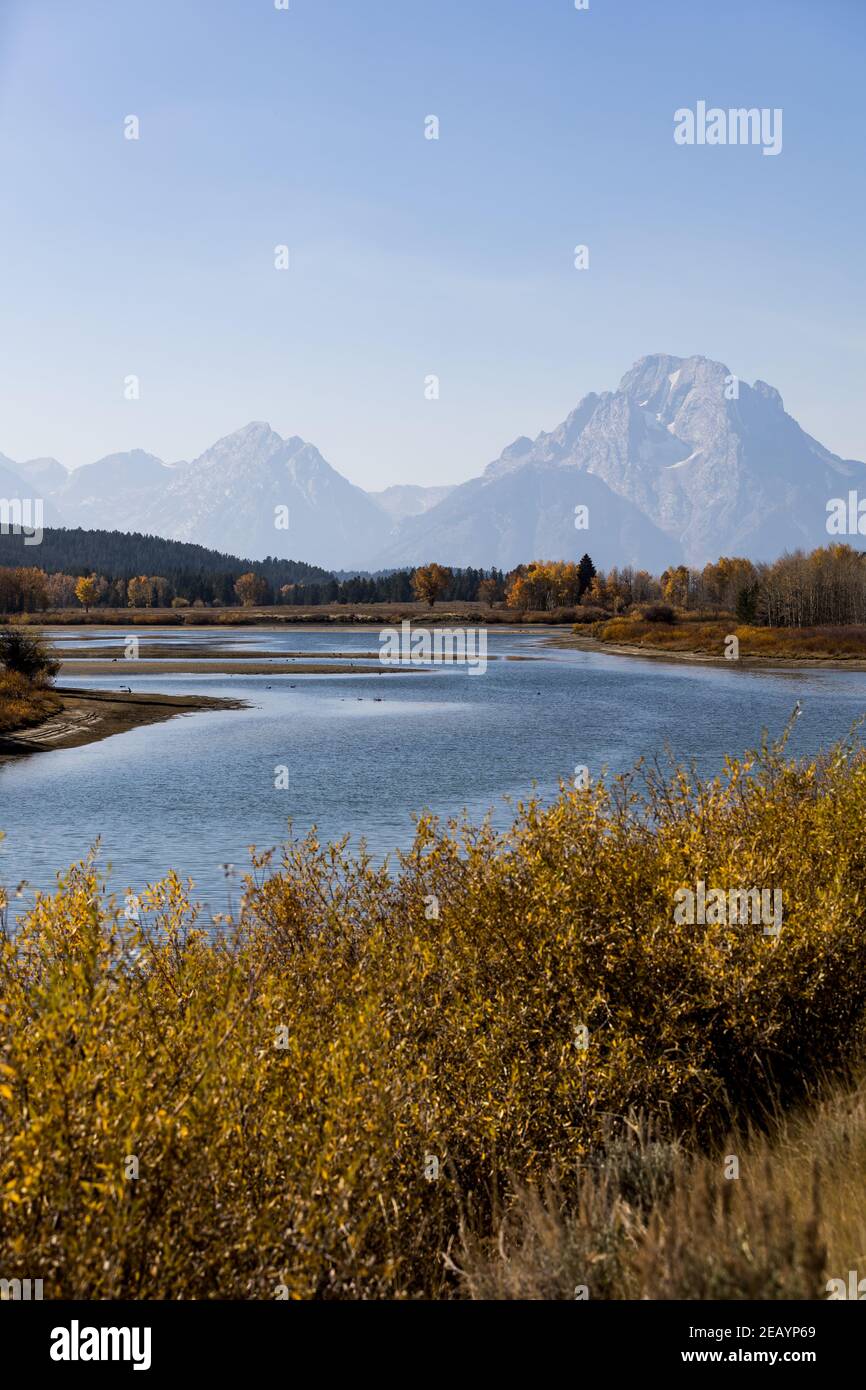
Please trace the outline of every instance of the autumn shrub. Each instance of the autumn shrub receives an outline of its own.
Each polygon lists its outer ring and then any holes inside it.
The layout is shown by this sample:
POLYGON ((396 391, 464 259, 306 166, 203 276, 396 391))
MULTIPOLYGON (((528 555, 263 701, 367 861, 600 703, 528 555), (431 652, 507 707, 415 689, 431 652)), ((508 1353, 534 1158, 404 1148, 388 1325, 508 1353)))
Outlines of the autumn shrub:
POLYGON ((578 609, 575 609, 571 619, 576 625, 581 626, 607 620, 611 616, 606 610, 600 607, 589 605, 585 605, 578 609))
POLYGON ((53 658, 40 634, 27 631, 17 622, 0 630, 0 733, 9 733, 39 724, 61 708, 61 699, 49 688, 52 679, 59 668, 59 662, 53 658))
POLYGON ((503 1299, 573 1298, 583 1290, 591 1297, 694 1300, 825 1300, 841 1286, 847 1295, 852 1270, 862 1269, 866 1235, 866 1077, 861 1060, 850 1077, 826 1077, 804 1105, 787 1112, 770 1105, 762 1125, 729 1136, 710 1154, 686 1146, 658 1144, 644 1120, 628 1116, 620 1125, 620 1138, 595 1162, 587 1162, 576 1189, 567 1194, 554 1179, 518 1186, 508 1209, 498 1212, 486 1233, 466 1226, 448 1258, 467 1297, 503 1299))
POLYGON ((0 669, 7 673, 18 674, 31 682, 48 683, 59 670, 60 662, 52 656, 41 634, 26 632, 18 624, 0 628, 0 669))
MULTIPOLYGON (((139 921, 130 921, 107 894, 89 860, 74 868, 0 939, 0 1268, 45 1279, 46 1295, 85 1298, 445 1297, 467 1292, 459 1270, 465 1243, 483 1241, 522 1199, 553 1182, 563 1222, 583 1202, 599 1233, 571 1232, 580 1251, 602 1241, 599 1287, 612 1295, 622 1285, 620 1249, 669 1197, 679 1150, 713 1153, 733 1125, 764 1126, 769 1108, 794 1106, 817 1077, 838 1074, 860 1047, 866 987, 866 850, 861 831, 866 805, 866 755, 852 740, 814 761, 790 761, 781 743, 727 764, 719 777, 703 780, 687 768, 654 769, 519 807, 510 831, 420 819, 412 848, 385 866, 314 837, 290 841, 279 856, 257 855, 235 921, 203 921, 174 874, 142 895, 139 921), (716 887, 781 889, 785 915, 777 936, 756 927, 675 922, 676 892, 700 881, 716 887), (636 1162, 622 1145, 632 1115, 645 1116, 647 1157, 636 1162)), ((544 1287, 564 1287, 554 1269, 544 1287)))
POLYGON ((855 1152, 863 1150, 865 1085, 861 1079, 853 1107, 849 1092, 839 1087, 834 1103, 791 1121, 782 1118, 770 1134, 734 1135, 712 1156, 648 1140, 646 1126, 633 1118, 623 1126, 623 1137, 599 1165, 587 1164, 581 1182, 568 1194, 554 1179, 518 1187, 509 1210, 499 1215, 490 1233, 464 1228, 449 1259, 466 1297, 489 1299, 573 1299, 577 1297, 679 1300, 814 1300, 828 1297, 828 1279, 842 1278, 861 1261, 866 1200, 861 1170, 852 1165, 851 1128, 855 1152), (848 1204, 844 1223, 835 1219, 827 1197, 840 1188, 848 1204))
POLYGON ((60 697, 47 687, 30 681, 20 673, 0 670, 0 733, 7 733, 39 724, 62 707, 60 697))
POLYGON ((653 604, 644 608, 641 615, 644 622, 655 623, 674 624, 677 620, 677 616, 673 608, 666 604, 653 604))
POLYGON ((727 638, 735 634, 739 644, 739 658, 862 660, 866 659, 866 630, 861 626, 829 626, 813 628, 740 626, 733 617, 709 620, 702 614, 680 614, 676 624, 651 622, 639 613, 599 622, 592 634, 603 642, 651 647, 673 652, 697 652, 723 660, 727 638))
POLYGON ((142 609, 127 613, 125 621, 137 626, 175 626, 182 623, 184 619, 184 612, 176 609, 154 609, 142 609))

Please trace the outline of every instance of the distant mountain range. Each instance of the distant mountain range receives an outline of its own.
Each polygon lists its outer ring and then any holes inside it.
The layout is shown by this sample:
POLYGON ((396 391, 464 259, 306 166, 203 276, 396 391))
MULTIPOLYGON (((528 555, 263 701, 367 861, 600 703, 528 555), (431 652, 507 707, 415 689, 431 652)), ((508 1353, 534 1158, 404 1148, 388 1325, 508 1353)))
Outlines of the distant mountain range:
POLYGON ((866 464, 838 457, 805 433, 784 408, 779 392, 762 381, 740 382, 719 362, 658 354, 638 360, 614 391, 588 394, 554 431, 517 439, 477 477, 457 487, 398 485, 370 494, 345 480, 311 444, 295 436, 284 440, 265 423, 252 423, 220 440, 194 461, 169 465, 141 450, 115 454, 69 472, 57 460, 40 458, 18 464, 0 454, 0 496, 43 496, 46 525, 146 532, 257 559, 272 556, 301 560, 331 569, 378 569, 427 562, 508 568, 533 558, 571 559, 588 550, 599 567, 629 564, 656 571, 682 560, 697 567, 726 553, 770 560, 786 549, 827 544, 827 501, 859 486, 866 496, 866 464))

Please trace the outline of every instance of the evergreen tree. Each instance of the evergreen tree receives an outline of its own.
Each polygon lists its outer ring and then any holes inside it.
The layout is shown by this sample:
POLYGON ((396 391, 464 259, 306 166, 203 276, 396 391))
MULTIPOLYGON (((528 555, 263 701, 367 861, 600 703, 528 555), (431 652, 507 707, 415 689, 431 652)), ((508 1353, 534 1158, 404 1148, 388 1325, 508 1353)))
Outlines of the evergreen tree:
POLYGON ((579 597, 590 588, 593 580, 596 576, 596 569, 589 555, 585 553, 579 562, 578 567, 578 575, 579 597))

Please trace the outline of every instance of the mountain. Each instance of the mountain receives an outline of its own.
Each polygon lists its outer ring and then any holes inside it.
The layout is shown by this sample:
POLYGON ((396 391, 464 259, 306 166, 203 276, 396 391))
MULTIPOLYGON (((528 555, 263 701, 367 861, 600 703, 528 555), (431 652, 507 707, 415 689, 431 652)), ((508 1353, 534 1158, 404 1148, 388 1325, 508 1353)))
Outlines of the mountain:
POLYGON ((18 465, 4 455, 0 453, 0 497, 8 499, 19 498, 25 495, 30 496, 29 490, 26 494, 22 493, 23 476, 18 472, 18 465))
POLYGON ((680 540, 688 562, 698 566, 723 554, 747 555, 754 559, 772 559, 787 548, 827 544, 827 500, 851 486, 866 484, 864 464, 839 458, 810 437, 785 410, 779 392, 759 379, 753 386, 735 380, 726 366, 700 357, 680 358, 658 355, 642 359, 623 377, 617 392, 600 397, 569 455, 575 465, 602 478, 613 491, 628 497, 667 534, 680 540))
POLYGON ((405 521, 375 567, 384 568, 420 563, 433 559, 448 565, 510 568, 528 558, 577 559, 588 549, 599 568, 631 564, 656 572, 683 559, 681 547, 658 530, 631 502, 614 494, 602 481, 589 474, 578 475, 575 470, 546 466, 516 467, 474 480, 455 488, 445 500, 425 514, 405 521), (589 529, 575 529, 575 506, 588 508, 589 529))
POLYGON ((139 517, 163 492, 174 471, 156 457, 140 449, 112 454, 69 472, 60 487, 49 495, 68 527, 130 531, 136 530, 139 517))
POLYGON ((807 434, 785 410, 779 392, 762 381, 737 381, 725 365, 705 358, 657 354, 642 358, 625 374, 616 390, 588 394, 555 430, 517 438, 479 476, 455 488, 400 484, 369 494, 343 478, 311 444, 296 436, 284 439, 265 423, 252 423, 218 441, 192 462, 169 465, 140 449, 114 454, 68 473, 55 459, 18 464, 0 455, 0 496, 45 495, 45 525, 145 532, 259 560, 271 555, 340 570, 381 570, 437 560, 450 565, 510 568, 531 558, 569 559, 588 551, 601 568, 627 564, 656 571, 683 561, 697 567, 724 554, 771 560, 787 549, 827 545, 827 502, 858 488, 866 496, 866 465, 838 457, 807 434), (587 508, 588 528, 575 529, 575 508, 587 508))
POLYGON ((442 501, 453 490, 453 486, 426 487, 408 484, 404 485, 397 484, 380 491, 368 494, 393 522, 400 522, 408 517, 423 514, 442 501))
MULTIPOLYGON (((32 504, 37 500, 42 501, 42 516, 44 525, 59 525, 59 515, 47 492, 40 484, 38 480, 27 476, 27 469, 31 466, 17 463, 0 454, 0 500, 7 502, 15 501, 30 502, 29 516, 34 520, 37 514, 32 504)), ((28 546, 27 563, 33 563, 33 549, 28 546)))
POLYGON ((48 496, 61 487, 68 477, 68 470, 54 458, 38 458, 11 465, 15 472, 37 490, 40 496, 48 496))
MULTIPOLYGON (((18 465, 0 455, 0 495, 21 496, 28 470, 27 493, 34 489, 38 476, 46 497, 46 521, 71 528, 149 533, 259 560, 267 556, 359 569, 384 544, 394 523, 387 509, 337 473, 314 446, 297 437, 282 439, 267 423, 252 423, 219 441, 193 461, 169 465, 140 449, 113 454, 69 472, 54 460, 18 465), (287 515, 288 528, 277 524, 287 515)), ((436 501, 446 490, 432 489, 436 501)))
POLYGON ((785 410, 779 392, 764 382, 736 382, 726 365, 700 357, 681 358, 660 354, 640 359, 613 392, 587 395, 560 426, 531 440, 521 436, 478 478, 457 488, 422 517, 405 520, 376 562, 382 566, 421 562, 433 556, 446 562, 510 567, 529 556, 567 559, 586 548, 600 566, 629 563, 655 569, 660 546, 668 565, 682 558, 695 567, 724 554, 770 559, 791 548, 828 544, 826 502, 856 486, 866 491, 866 465, 837 457, 804 432, 785 410), (572 534, 568 520, 578 504, 589 506, 589 530, 572 534))
POLYGON ((177 469, 142 516, 139 529, 259 558, 269 555, 346 568, 364 565, 388 537, 389 518, 364 491, 348 482, 325 461, 317 449, 297 436, 285 440, 265 423, 255 422, 222 439, 195 460, 177 469), (279 526, 283 508, 288 508, 288 528, 279 526))

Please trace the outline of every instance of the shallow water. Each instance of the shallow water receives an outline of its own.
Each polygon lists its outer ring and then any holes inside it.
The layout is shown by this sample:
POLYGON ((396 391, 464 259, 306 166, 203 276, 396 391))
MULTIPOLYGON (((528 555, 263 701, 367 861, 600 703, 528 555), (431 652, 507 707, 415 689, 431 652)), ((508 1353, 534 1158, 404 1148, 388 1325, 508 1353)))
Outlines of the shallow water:
MULTIPOLYGON (((512 818, 503 797, 550 796, 578 765, 620 771, 669 747, 678 758, 695 759, 704 771, 716 771, 726 753, 740 753, 759 742, 762 728, 780 732, 798 699, 804 708, 789 745, 792 753, 812 752, 844 734, 866 709, 866 673, 825 670, 771 672, 695 666, 546 648, 543 634, 489 632, 490 664, 482 676, 452 666, 398 675, 134 675, 134 663, 124 662, 122 672, 86 679, 71 674, 65 682, 77 686, 239 697, 251 701, 250 709, 191 713, 78 748, 35 754, 0 765, 0 881, 13 888, 21 879, 42 889, 101 836, 100 858, 116 890, 136 892, 172 868, 195 881, 196 895, 218 912, 238 896, 237 876, 248 866, 247 846, 268 847, 281 843, 290 817, 299 833, 315 822, 323 839, 364 836, 377 857, 411 842, 413 813, 427 808, 443 816, 466 810, 477 819, 492 807, 499 825, 512 818), (287 769, 288 789, 276 787, 280 767, 287 769), (539 658, 526 661, 506 660, 509 654, 539 658)), ((301 651, 309 658, 327 652, 370 652, 378 648, 378 631, 235 630, 213 634, 251 657, 258 650, 301 651)), ((141 640, 200 642, 204 634, 147 628, 141 640)), ((126 633, 84 629, 86 643, 123 642, 126 633)))

